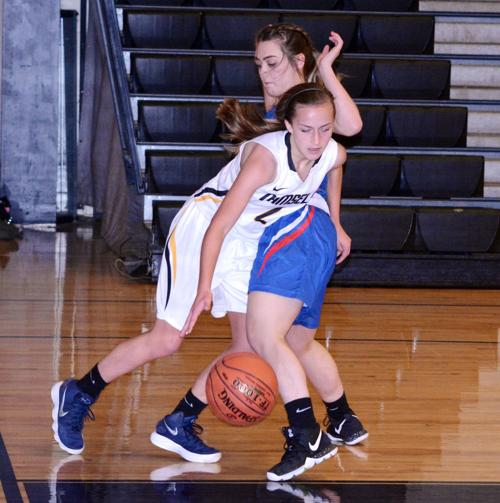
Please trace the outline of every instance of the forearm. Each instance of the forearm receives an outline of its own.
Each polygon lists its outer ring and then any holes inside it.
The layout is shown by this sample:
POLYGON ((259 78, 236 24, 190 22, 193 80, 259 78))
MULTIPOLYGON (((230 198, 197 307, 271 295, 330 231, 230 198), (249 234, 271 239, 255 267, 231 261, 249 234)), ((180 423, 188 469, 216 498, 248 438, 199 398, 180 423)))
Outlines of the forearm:
POLYGON ((342 167, 339 167, 332 169, 329 175, 328 182, 328 204, 331 218, 335 226, 338 227, 340 224, 340 202, 341 198, 342 176, 342 167))
POLYGON ((222 245, 226 233, 220 227, 209 226, 202 243, 200 262, 200 271, 198 285, 198 291, 210 291, 213 277, 217 261, 222 245))
POLYGON ((335 133, 347 136, 351 136, 356 134, 361 130, 363 125, 359 110, 356 104, 343 86, 333 71, 333 68, 328 71, 320 72, 324 85, 334 97, 336 116, 335 114, 334 129, 335 133))

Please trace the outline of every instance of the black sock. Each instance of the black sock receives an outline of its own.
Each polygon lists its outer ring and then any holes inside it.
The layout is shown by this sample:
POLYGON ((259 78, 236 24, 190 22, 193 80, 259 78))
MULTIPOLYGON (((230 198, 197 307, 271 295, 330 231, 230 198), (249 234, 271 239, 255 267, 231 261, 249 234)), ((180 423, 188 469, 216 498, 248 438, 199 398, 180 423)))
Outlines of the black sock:
POLYGON ((189 390, 183 398, 178 404, 172 413, 179 412, 183 412, 186 417, 193 416, 198 417, 205 408, 208 405, 200 400, 193 394, 191 388, 189 390))
POLYGON ((289 423, 291 427, 312 428, 316 426, 317 424, 314 414, 312 404, 310 397, 303 397, 305 398, 296 399, 285 404, 285 408, 287 413, 289 423))
POLYGON ((324 402, 328 416, 333 419, 337 420, 343 418, 345 414, 350 413, 351 411, 345 393, 340 397, 340 398, 332 402, 328 403, 329 402, 324 402))
POLYGON ((91 396, 95 401, 101 392, 108 384, 103 379, 96 364, 93 368, 76 383, 79 389, 83 392, 91 396))

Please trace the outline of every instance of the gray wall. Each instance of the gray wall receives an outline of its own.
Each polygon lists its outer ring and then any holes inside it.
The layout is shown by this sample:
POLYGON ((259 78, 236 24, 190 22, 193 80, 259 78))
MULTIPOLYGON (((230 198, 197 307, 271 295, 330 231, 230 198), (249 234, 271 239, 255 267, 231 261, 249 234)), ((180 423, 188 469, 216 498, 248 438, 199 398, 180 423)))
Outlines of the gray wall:
POLYGON ((13 216, 17 223, 55 223, 56 213, 57 143, 58 123, 59 0, 9 0, 3 4, 2 29, 3 33, 0 137, 0 186, 7 194, 13 206, 13 216))

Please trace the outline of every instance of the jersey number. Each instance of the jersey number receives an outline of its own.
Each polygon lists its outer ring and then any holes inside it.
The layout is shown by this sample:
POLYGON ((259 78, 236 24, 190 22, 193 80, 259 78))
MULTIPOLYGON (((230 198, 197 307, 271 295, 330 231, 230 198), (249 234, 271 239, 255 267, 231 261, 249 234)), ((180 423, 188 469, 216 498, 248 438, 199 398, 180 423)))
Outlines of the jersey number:
POLYGON ((265 218, 281 210, 283 208, 275 208, 270 210, 269 210, 255 217, 255 221, 262 223, 264 225, 268 224, 265 218))

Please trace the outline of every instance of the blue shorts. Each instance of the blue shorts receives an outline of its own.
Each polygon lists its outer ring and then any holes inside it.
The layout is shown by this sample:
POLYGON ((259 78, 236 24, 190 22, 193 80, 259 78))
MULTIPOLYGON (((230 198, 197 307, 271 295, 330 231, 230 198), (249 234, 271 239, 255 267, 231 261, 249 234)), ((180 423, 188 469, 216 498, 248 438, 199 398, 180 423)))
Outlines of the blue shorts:
POLYGON ((253 291, 261 291, 301 300, 304 304, 294 323, 313 329, 319 326, 322 305, 326 288, 334 270, 336 258, 336 231, 329 215, 318 207, 308 206, 281 218, 266 229, 260 240, 256 258, 253 265, 249 286, 249 293, 253 291))

